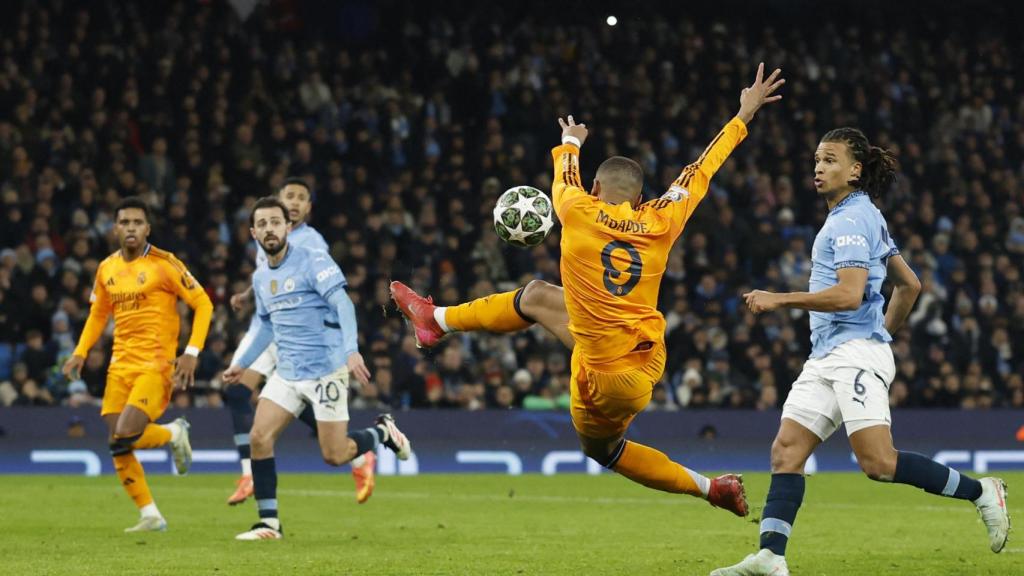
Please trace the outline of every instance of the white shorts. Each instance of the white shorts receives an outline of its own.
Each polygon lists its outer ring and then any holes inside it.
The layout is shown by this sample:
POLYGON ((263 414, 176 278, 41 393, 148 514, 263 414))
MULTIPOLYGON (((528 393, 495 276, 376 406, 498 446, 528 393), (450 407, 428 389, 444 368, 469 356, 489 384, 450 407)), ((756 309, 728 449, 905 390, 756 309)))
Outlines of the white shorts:
POLYGON ((275 343, 270 343, 264 351, 248 368, 259 373, 266 379, 270 377, 274 371, 277 363, 277 349, 275 343))
POLYGON ((788 418, 810 430, 824 441, 844 422, 848 436, 859 430, 876 425, 891 425, 889 402, 889 388, 895 375, 895 365, 890 345, 870 339, 857 339, 841 344, 823 358, 807 360, 800 375, 793 384, 783 408, 782 418, 788 418))
POLYGON ((272 374, 261 392, 260 397, 271 401, 297 416, 303 411, 307 403, 313 407, 316 421, 349 421, 349 416, 347 403, 349 377, 347 367, 342 367, 333 373, 315 380, 285 380, 276 371, 272 374))

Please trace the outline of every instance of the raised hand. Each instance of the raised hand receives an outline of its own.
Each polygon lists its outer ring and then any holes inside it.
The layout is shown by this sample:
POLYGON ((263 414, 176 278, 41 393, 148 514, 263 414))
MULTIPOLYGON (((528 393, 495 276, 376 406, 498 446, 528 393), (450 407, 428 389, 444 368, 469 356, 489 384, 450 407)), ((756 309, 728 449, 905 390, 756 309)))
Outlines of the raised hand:
POLYGON ((756 112, 765 104, 781 100, 782 96, 772 94, 785 83, 785 79, 780 79, 781 69, 775 69, 767 78, 763 78, 764 68, 763 61, 758 67, 755 79, 752 85, 742 90, 740 98, 740 109, 737 115, 746 125, 752 120, 756 112))
POLYGON ((569 115, 566 121, 559 117, 558 122, 562 129, 562 137, 570 136, 576 138, 579 142, 581 147, 589 134, 585 124, 576 124, 572 115, 569 115))

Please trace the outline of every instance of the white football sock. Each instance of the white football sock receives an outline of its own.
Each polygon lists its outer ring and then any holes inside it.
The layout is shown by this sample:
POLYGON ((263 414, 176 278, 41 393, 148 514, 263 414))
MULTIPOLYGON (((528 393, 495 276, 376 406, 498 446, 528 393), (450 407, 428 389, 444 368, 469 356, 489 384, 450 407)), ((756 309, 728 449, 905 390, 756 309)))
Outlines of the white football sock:
POLYGON ((172 424, 160 425, 164 428, 171 432, 171 442, 176 442, 180 437, 182 433, 182 427, 175 423, 170 423, 172 424))
POLYGON ((141 517, 154 517, 158 518, 162 517, 154 501, 150 503, 140 508, 140 513, 141 517))
POLYGON ((705 500, 708 496, 710 488, 710 479, 684 466, 684 468, 698 486, 701 491, 705 500))
POLYGON ((435 307, 433 312, 435 320, 444 333, 452 332, 445 321, 445 317, 446 307, 435 307))

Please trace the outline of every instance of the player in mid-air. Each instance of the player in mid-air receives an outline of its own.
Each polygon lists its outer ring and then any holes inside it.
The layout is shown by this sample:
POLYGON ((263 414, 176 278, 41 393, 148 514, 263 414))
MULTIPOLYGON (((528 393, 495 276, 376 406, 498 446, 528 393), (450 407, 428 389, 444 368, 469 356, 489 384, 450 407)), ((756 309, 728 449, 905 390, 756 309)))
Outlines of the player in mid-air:
POLYGON ((111 315, 114 320, 113 348, 102 402, 101 415, 109 429, 109 444, 118 478, 141 512, 140 521, 125 532, 165 531, 167 523, 154 502, 142 467, 133 450, 170 445, 178 474, 187 473, 191 463, 188 424, 182 417, 167 425, 156 424, 168 405, 174 385, 185 388, 193 384, 198 355, 204 345, 213 311, 211 300, 183 264, 173 255, 149 244, 147 240, 152 227, 149 207, 140 198, 131 197, 123 199, 115 210, 115 228, 121 249, 103 260, 97 269, 89 315, 76 348, 63 367, 64 375, 77 380, 89 351, 102 334, 111 315), (190 340, 183 354, 175 359, 180 323, 176 303, 181 297, 194 311, 190 340))
MULTIPOLYGON (((242 472, 236 483, 236 488, 227 501, 230 505, 240 504, 253 494, 253 484, 251 466, 250 430, 252 426, 254 411, 252 403, 252 395, 273 372, 276 365, 276 345, 270 344, 264 352, 245 370, 237 383, 225 386, 223 396, 231 414, 235 445, 239 453, 242 472)), ((312 193, 305 179, 287 178, 276 196, 286 205, 292 226, 289 235, 289 244, 329 253, 329 247, 321 235, 307 221, 312 208, 312 193)), ((354 459, 351 463, 353 477, 355 481, 357 502, 363 503, 371 496, 374 487, 375 453, 371 452, 354 459)), ((251 285, 246 291, 232 296, 231 307, 239 312, 254 298, 251 285)), ((235 357, 241 357, 251 344, 258 322, 254 314, 247 333, 235 353, 235 357)), ((302 421, 316 431, 316 418, 309 406, 298 417, 302 421)), ((266 266, 267 255, 257 242, 256 267, 266 266)), ((338 320, 331 318, 330 323, 335 326, 338 320)))
POLYGON ((649 403, 654 385, 661 379, 665 361, 665 319, 655 306, 669 251, 707 191, 711 178, 747 133, 747 125, 762 105, 782 98, 773 94, 783 83, 778 69, 765 79, 763 64, 759 65, 754 83, 742 91, 739 112, 719 133, 697 161, 687 167, 662 197, 640 205, 643 177, 640 165, 624 157, 611 157, 599 166, 590 194, 581 186, 579 171, 579 151, 587 136, 587 127, 559 119, 562 130, 562 144, 551 151, 554 165, 553 204, 563 226, 561 268, 564 289, 534 281, 521 290, 494 295, 452 308, 435 307, 399 282, 392 283, 392 294, 403 313, 411 320, 421 345, 433 345, 447 331, 477 329, 505 332, 522 329, 537 321, 572 348, 570 393, 572 421, 585 454, 609 469, 645 486, 673 493, 683 493, 707 499, 711 504, 744 516, 748 513, 741 477, 731 474, 711 479, 670 460, 663 452, 625 439, 625 433, 635 415, 649 403))
POLYGON ((251 233, 267 255, 266 265, 258 268, 253 277, 258 326, 250 347, 234 360, 223 376, 226 383, 235 383, 272 341, 277 345, 277 368, 262 390, 251 432, 253 482, 260 522, 235 538, 242 540, 280 539, 284 535, 278 515, 274 445, 281 431, 310 404, 314 409, 322 456, 329 465, 339 466, 383 444, 393 450, 400 459, 408 459, 411 452, 410 443, 388 414, 378 416, 374 427, 348 432, 348 383, 350 374, 366 385, 371 377, 358 350, 355 309, 345 290, 347 282, 339 267, 326 252, 291 245, 288 241, 290 225, 287 207, 276 197, 265 197, 256 202, 250 215, 251 233))
POLYGON ((891 434, 888 390, 895 373, 890 337, 903 325, 920 291, 920 281, 900 255, 882 214, 871 202, 894 181, 898 165, 892 153, 871 145, 860 129, 840 128, 826 133, 815 152, 814 186, 830 211, 813 244, 809 292, 775 293, 757 290, 744 295, 748 308, 757 314, 790 307, 810 311, 812 351, 784 404, 781 424, 771 450, 772 478, 760 526, 760 550, 733 566, 712 571, 712 576, 788 575, 785 550, 805 491, 804 466, 814 449, 844 423, 857 462, 868 477, 876 481, 909 484, 933 494, 974 502, 988 531, 991 551, 1000 552, 1006 544, 1010 523, 1005 503, 1006 483, 995 477, 976 480, 920 454, 895 450, 891 434), (887 311, 881 289, 887 277, 894 283, 887 311))

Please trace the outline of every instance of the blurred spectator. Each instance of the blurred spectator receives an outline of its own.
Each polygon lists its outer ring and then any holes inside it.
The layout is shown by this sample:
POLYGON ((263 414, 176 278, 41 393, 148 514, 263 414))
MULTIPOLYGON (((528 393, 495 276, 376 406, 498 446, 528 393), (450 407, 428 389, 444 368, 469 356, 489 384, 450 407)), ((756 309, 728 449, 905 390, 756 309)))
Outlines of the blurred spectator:
POLYGON ((345 272, 359 321, 361 350, 373 363, 374 385, 353 391, 354 407, 566 408, 570 356, 562 345, 536 328, 511 335, 453 337, 442 349, 422 357, 397 313, 387 311, 387 281, 400 279, 447 305, 523 285, 535 277, 559 284, 559 230, 531 251, 501 244, 490 225, 491 211, 500 191, 518 184, 550 185, 547 147, 558 142, 553 118, 570 112, 595 126, 583 162, 584 182, 607 154, 629 155, 646 167, 645 197, 656 197, 728 119, 760 53, 776 54, 788 80, 782 104, 758 118, 747 139, 722 168, 669 258, 658 307, 666 313, 668 358, 664 383, 655 388, 652 409, 728 407, 766 409, 779 406, 809 350, 806 313, 786 312, 754 317, 744 310, 738 296, 750 289, 805 290, 813 235, 827 214, 808 182, 813 147, 826 129, 853 124, 899 155, 903 167, 898 183, 878 200, 894 239, 924 285, 920 301, 894 345, 899 369, 889 395, 894 406, 1024 407, 1024 107, 1016 64, 1024 61, 1024 49, 1009 25, 1024 16, 1016 3, 950 4, 912 12, 897 3, 873 6, 852 20, 827 13, 795 19, 789 11, 760 13, 764 26, 750 28, 720 7, 694 12, 679 4, 608 27, 566 27, 542 18, 544 4, 462 6, 403 2, 367 5, 376 15, 358 40, 333 29, 344 4, 324 4, 321 22, 276 3, 261 3, 244 24, 217 3, 89 4, 45 0, 0 7, 9 29, 0 45, 0 382, 0 403, 74 403, 102 397, 110 333, 89 353, 80 384, 50 377, 82 331, 97 265, 115 249, 112 207, 124 195, 141 194, 155 209, 153 241, 183 258, 219 306, 197 375, 208 387, 174 394, 175 406, 219 406, 216 383, 252 313, 235 314, 224 302, 248 283, 254 251, 245 222, 247 206, 291 176, 306 177, 316 194, 312 220, 345 272), (278 9, 287 11, 297 33, 280 30, 278 9))

